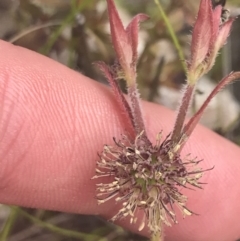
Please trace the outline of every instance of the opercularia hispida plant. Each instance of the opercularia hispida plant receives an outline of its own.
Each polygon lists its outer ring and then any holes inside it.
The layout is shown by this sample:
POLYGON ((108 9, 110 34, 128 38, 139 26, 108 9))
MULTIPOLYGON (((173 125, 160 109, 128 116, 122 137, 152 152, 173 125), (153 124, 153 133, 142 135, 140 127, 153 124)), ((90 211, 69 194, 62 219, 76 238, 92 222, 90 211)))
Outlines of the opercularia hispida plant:
POLYGON ((131 223, 136 221, 136 211, 141 209, 144 213, 144 217, 139 227, 140 231, 146 224, 151 233, 152 240, 163 240, 163 225, 169 226, 177 222, 175 210, 179 208, 184 216, 194 214, 187 207, 187 197, 181 193, 182 188, 202 187, 200 180, 205 170, 198 167, 199 160, 181 156, 181 151, 200 119, 207 105, 218 92, 228 84, 240 77, 240 72, 231 73, 221 80, 197 112, 186 122, 186 115, 192 99, 197 81, 211 69, 219 51, 225 43, 230 31, 234 19, 226 17, 228 12, 220 5, 213 7, 211 0, 201 0, 197 18, 192 33, 191 56, 187 63, 187 80, 183 91, 183 95, 172 132, 168 134, 165 139, 161 138, 161 132, 157 134, 156 143, 150 143, 142 115, 142 109, 136 82, 137 76, 136 66, 137 62, 138 30, 139 23, 148 19, 147 15, 141 14, 136 15, 126 28, 123 26, 113 0, 107 0, 112 42, 116 53, 116 64, 112 68, 103 63, 97 64, 107 78, 119 105, 119 111, 124 112, 126 120, 134 135, 124 135, 118 140, 114 139, 114 146, 105 145, 97 163, 96 174, 93 178, 109 177, 109 183, 97 183, 97 196, 99 204, 104 203, 113 198, 117 203, 121 203, 121 207, 112 219, 113 221, 129 216, 131 223), (125 79, 127 86, 127 98, 123 95, 118 84, 118 79, 125 79))

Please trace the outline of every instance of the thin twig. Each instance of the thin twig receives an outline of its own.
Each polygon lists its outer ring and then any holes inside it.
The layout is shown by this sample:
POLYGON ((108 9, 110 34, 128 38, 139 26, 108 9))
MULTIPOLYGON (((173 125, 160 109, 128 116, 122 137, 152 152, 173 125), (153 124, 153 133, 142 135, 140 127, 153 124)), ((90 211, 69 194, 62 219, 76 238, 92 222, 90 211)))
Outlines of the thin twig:
POLYGON ((29 214, 22 209, 21 209, 17 207, 13 207, 13 209, 18 210, 20 214, 21 214, 28 219, 37 225, 43 228, 45 228, 53 232, 60 234, 64 236, 70 237, 82 240, 90 240, 94 241, 99 240, 99 236, 94 234, 90 234, 82 233, 71 230, 64 229, 43 221, 29 214))
POLYGON ((18 215, 18 210, 16 209, 11 208, 11 212, 3 228, 3 229, 0 234, 0 241, 5 241, 7 240, 9 235, 18 215))
POLYGON ((61 25, 61 21, 53 21, 55 22, 51 22, 37 26, 30 27, 29 29, 25 30, 22 32, 18 34, 11 38, 8 42, 13 43, 25 36, 35 31, 39 31, 38 30, 50 27, 58 26, 61 25))
POLYGON ((154 0, 154 1, 158 8, 165 24, 172 39, 174 45, 177 51, 179 57, 181 61, 182 66, 186 74, 187 72, 187 66, 185 60, 184 62, 185 58, 182 49, 179 43, 178 39, 170 22, 166 14, 163 9, 162 5, 160 4, 159 0, 154 0))

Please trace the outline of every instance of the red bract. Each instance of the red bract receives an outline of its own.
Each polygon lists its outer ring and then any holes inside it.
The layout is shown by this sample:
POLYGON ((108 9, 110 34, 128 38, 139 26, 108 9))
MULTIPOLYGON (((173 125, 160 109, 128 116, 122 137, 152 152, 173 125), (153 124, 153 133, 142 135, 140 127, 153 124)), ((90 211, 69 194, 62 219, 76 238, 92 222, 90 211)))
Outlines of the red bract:
MULTIPOLYGON (((215 42, 218 35, 220 24, 221 26, 221 21, 222 7, 221 5, 217 5, 211 12, 212 12, 212 21, 211 19, 212 23, 212 27, 211 31, 212 30, 210 43, 210 47, 214 45, 215 42)), ((211 7, 212 9, 212 6, 211 7)))
POLYGON ((114 4, 112 0, 107 0, 108 6, 109 19, 111 32, 112 42, 119 62, 129 82, 136 81, 134 80, 136 73, 137 52, 138 40, 138 23, 148 19, 148 15, 142 14, 136 15, 125 30, 121 20, 114 4))
POLYGON ((228 21, 223 24, 219 30, 218 34, 213 45, 210 53, 211 53, 209 57, 209 64, 207 70, 206 68, 207 73, 213 66, 216 58, 219 51, 223 46, 225 44, 230 32, 234 19, 229 19, 228 21))
POLYGON ((217 54, 220 49, 226 41, 232 26, 233 19, 229 19, 224 23, 221 22, 221 16, 223 8, 220 4, 213 10, 211 0, 202 0, 200 4, 198 15, 196 22, 193 29, 191 48, 191 57, 189 65, 189 73, 188 75, 190 84, 193 84, 204 74, 210 70, 214 64, 217 54))
POLYGON ((192 35, 191 52, 190 69, 196 69, 198 65, 202 63, 204 60, 209 50, 210 43, 212 32, 212 8, 211 4, 209 0, 202 0, 200 4, 199 10, 196 22, 194 26, 192 35))
POLYGON ((132 20, 127 27, 126 30, 128 37, 130 43, 132 48, 132 66, 135 67, 136 67, 137 60, 138 56, 137 52, 138 42, 138 27, 139 23, 145 21, 150 18, 147 15, 143 14, 137 14, 132 20))
POLYGON ((108 10, 110 26, 112 41, 114 48, 116 52, 117 58, 119 61, 121 66, 125 71, 129 71, 132 61, 132 54, 133 56, 132 49, 131 44, 130 44, 128 36, 121 21, 115 6, 112 0, 107 0, 108 6, 108 10))

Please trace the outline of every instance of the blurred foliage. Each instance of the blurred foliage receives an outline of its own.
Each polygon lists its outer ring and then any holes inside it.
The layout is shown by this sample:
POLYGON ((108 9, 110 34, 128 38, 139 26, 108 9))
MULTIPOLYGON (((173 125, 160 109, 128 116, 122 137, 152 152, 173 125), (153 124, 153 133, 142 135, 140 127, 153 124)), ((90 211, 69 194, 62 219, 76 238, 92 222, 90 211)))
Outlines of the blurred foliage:
MULTIPOLYGON (((48 56, 100 82, 106 83, 102 76, 91 63, 98 60, 104 61, 110 65, 114 63, 114 55, 109 36, 109 31, 105 0, 20 0, 16 1, 0 0, 0 38, 48 56)), ((178 90, 185 81, 183 54, 186 59, 189 55, 190 30, 196 15, 199 1, 187 0, 163 0, 159 1, 161 9, 155 5, 155 0, 116 0, 124 23, 127 24, 132 16, 140 12, 148 14, 152 19, 141 25, 139 55, 139 76, 140 90, 144 99, 153 100, 158 93, 157 88, 162 85, 178 90)), ((0 206, 3 213, 0 217, 2 228, 0 235, 0 241, 53 240, 99 240, 104 241, 117 240, 147 240, 104 221, 98 217, 67 214, 38 210, 22 209, 14 207, 0 206)), ((223 52, 218 60, 211 74, 213 78, 219 80, 222 76, 223 62, 226 57, 223 52)), ((223 134, 240 143, 240 134, 237 128, 223 134)), ((240 6, 239 0, 229 0, 228 5, 232 7, 240 6)), ((239 52, 233 56, 235 62, 240 62, 239 52)), ((226 54, 231 58, 232 50, 226 54)), ((235 28, 239 29, 240 23, 235 28)), ((239 43, 236 48, 240 49, 239 43)), ((238 96, 240 91, 238 86, 238 96)))

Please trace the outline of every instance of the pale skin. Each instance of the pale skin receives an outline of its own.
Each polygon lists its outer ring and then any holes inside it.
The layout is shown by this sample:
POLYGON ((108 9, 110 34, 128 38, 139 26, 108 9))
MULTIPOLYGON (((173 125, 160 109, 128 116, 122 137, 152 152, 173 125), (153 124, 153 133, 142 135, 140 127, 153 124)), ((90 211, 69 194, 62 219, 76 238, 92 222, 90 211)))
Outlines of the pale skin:
MULTIPOLYGON (((108 218, 116 214, 117 208, 113 201, 99 206, 95 197, 95 183, 101 180, 90 180, 94 174, 97 157, 97 152, 101 151, 104 144, 113 144, 112 137, 119 138, 127 129, 124 119, 109 88, 98 83, 45 57, 22 48, 13 46, 1 40, 0 45, 0 142, 0 203, 67 212, 86 214, 98 214, 108 218)), ((222 241, 231 240, 237 240, 240 236, 239 216, 240 210, 240 148, 234 144, 203 127, 198 126, 191 137, 184 150, 183 154, 192 153, 193 157, 197 156, 205 161, 201 162, 203 168, 216 167, 211 171, 206 173, 201 181, 209 183, 202 190, 184 192, 189 196, 188 207, 200 215, 183 219, 179 217, 179 224, 165 230, 167 240, 189 241, 214 240, 222 241)), ((174 123, 174 113, 158 105, 149 103, 143 101, 143 109, 146 122, 147 131, 153 142, 157 133, 163 129, 165 136, 171 130, 174 123)), ((138 225, 130 225, 128 220, 122 220, 119 224, 137 233, 138 225)), ((148 236, 148 230, 144 229, 140 234, 148 236)))

